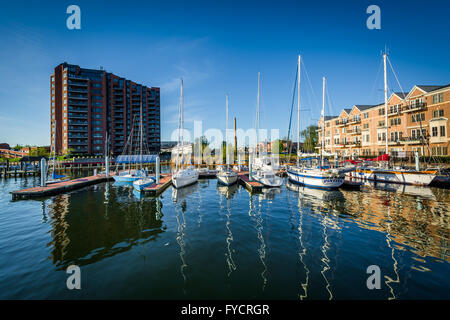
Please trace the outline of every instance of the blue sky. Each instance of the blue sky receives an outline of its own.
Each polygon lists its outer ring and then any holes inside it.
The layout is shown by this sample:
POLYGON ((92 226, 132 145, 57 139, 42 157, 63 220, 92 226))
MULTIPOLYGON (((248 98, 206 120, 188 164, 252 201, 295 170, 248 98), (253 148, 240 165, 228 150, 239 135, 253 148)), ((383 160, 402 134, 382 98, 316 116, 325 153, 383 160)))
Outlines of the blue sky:
MULTIPOLYGON (((193 129, 193 120, 203 120, 203 128, 225 128, 225 94, 230 93, 230 114, 237 117, 238 128, 248 129, 254 126, 258 72, 262 73, 262 128, 279 128, 281 136, 286 136, 298 53, 302 55, 312 87, 303 73, 302 92, 303 107, 301 128, 317 121, 321 109, 322 76, 326 76, 330 102, 326 108, 326 115, 338 114, 341 109, 357 104, 374 104, 383 101, 382 87, 381 52, 386 45, 389 49, 391 62, 404 90, 410 90, 414 84, 449 84, 450 80, 449 1, 262 1, 164 1, 1 1, 0 9, 0 142, 40 145, 49 144, 49 78, 54 67, 64 61, 89 68, 103 67, 108 71, 146 85, 161 87, 161 110, 162 140, 168 140, 176 127, 179 92, 179 79, 183 76, 185 87, 185 128, 193 129), (66 25, 66 7, 75 3, 81 7, 81 30, 67 30, 66 25), (366 8, 373 3, 381 8, 381 30, 369 30, 366 26, 366 8)), ((388 85, 395 91, 401 90, 390 72, 388 85)))

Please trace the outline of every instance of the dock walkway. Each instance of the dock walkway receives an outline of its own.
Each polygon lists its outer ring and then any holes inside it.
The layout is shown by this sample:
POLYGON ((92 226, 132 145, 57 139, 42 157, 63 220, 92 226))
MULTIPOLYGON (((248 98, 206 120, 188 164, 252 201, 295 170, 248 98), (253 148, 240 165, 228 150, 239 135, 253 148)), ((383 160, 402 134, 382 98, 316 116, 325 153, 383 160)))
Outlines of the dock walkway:
POLYGON ((51 184, 44 187, 39 186, 16 191, 11 192, 13 200, 26 199, 34 198, 43 197, 60 194, 85 187, 91 185, 96 184, 107 181, 113 179, 112 176, 107 178, 106 175, 95 175, 97 176, 92 176, 70 180, 51 184))
POLYGON ((155 183, 148 187, 143 189, 144 193, 152 196, 156 196, 162 193, 172 182, 172 175, 171 173, 167 173, 165 174, 161 174, 159 184, 155 183))
POLYGON ((239 181, 245 188, 251 192, 258 192, 262 191, 263 187, 264 186, 260 183, 255 181, 250 181, 248 174, 248 172, 246 172, 240 171, 242 172, 238 172, 239 181))

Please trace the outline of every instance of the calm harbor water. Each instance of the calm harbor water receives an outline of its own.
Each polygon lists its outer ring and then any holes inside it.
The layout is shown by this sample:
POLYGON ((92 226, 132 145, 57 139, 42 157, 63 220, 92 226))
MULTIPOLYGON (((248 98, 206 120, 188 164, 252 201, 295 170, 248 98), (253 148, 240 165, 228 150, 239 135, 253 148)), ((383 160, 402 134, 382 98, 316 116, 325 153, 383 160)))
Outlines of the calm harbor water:
POLYGON ((138 299, 142 298, 159 299, 415 299, 450 299, 450 254, 449 247, 450 229, 449 218, 450 190, 396 185, 367 185, 360 191, 323 191, 304 188, 285 183, 281 189, 271 189, 260 195, 250 195, 242 186, 221 187, 215 179, 200 180, 198 184, 179 190, 169 187, 159 198, 141 197, 129 186, 104 183, 66 194, 35 200, 11 201, 10 191, 39 184, 38 178, 5 179, 0 181, 0 299, 138 299), (73 263, 81 267, 81 290, 68 290, 66 286, 66 268, 73 263), (381 270, 381 290, 368 290, 366 268, 377 264, 381 270))

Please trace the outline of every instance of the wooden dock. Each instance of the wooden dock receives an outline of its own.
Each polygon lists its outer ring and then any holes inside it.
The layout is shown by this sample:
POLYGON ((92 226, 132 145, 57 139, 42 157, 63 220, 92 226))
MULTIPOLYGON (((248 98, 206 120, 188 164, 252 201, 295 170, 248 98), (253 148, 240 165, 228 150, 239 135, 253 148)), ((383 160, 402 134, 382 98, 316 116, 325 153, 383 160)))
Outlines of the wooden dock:
POLYGON ((155 183, 148 187, 143 190, 144 193, 152 196, 156 196, 162 193, 167 187, 171 185, 172 181, 172 176, 171 172, 166 174, 161 174, 159 184, 155 183))
POLYGON ((254 181, 250 181, 249 179, 248 172, 238 172, 239 182, 242 185, 248 190, 251 192, 261 192, 263 188, 263 186, 261 183, 254 181))
POLYGON ((105 175, 95 175, 97 176, 92 176, 65 181, 51 184, 45 187, 38 186, 36 187, 20 190, 11 192, 13 200, 36 198, 50 196, 59 194, 82 188, 91 185, 96 184, 107 181, 113 179, 111 175, 108 179, 105 175))

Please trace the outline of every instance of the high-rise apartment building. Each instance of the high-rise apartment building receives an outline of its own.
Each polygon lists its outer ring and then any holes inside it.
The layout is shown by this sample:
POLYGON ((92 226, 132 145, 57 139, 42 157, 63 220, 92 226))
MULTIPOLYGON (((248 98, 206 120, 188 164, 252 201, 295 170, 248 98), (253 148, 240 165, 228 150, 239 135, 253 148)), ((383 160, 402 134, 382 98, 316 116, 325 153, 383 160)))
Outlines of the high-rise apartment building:
POLYGON ((108 146, 108 150, 116 155, 122 153, 129 137, 129 145, 139 143, 140 133, 139 126, 141 122, 141 109, 142 111, 142 127, 144 143, 151 153, 160 153, 160 89, 156 87, 147 87, 142 85, 102 70, 87 69, 66 63, 62 63, 56 67, 50 79, 51 93, 51 147, 58 154, 70 153, 83 155, 103 155, 106 143, 108 146))
MULTIPOLYGON (((325 116, 325 139, 324 150, 330 153, 346 156, 357 155, 364 157, 383 154, 386 150, 386 138, 388 143, 388 150, 389 154, 400 157, 408 157, 417 151, 420 155, 433 156, 450 155, 450 124, 449 120, 450 114, 450 85, 440 86, 416 85, 408 92, 402 92, 392 93, 388 100, 387 111, 387 124, 385 113, 385 104, 371 105, 355 105, 351 108, 343 109, 338 116, 325 116)), ((322 133, 322 118, 318 122, 319 144, 315 150, 321 149, 322 133)))

